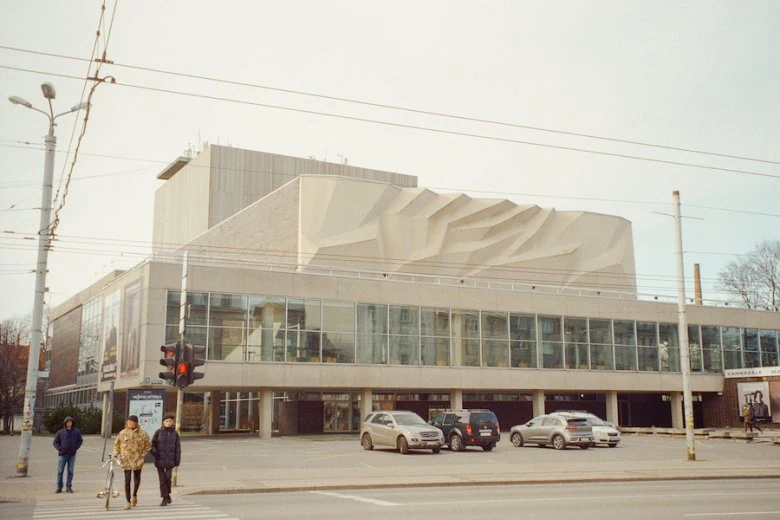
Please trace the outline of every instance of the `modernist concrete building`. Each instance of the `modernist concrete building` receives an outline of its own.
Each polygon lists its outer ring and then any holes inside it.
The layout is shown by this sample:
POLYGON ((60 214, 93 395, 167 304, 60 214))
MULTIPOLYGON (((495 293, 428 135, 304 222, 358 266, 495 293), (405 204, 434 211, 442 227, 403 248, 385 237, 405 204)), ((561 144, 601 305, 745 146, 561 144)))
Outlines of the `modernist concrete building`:
MULTIPOLYGON (((261 435, 358 430, 360 417, 373 409, 411 408, 426 417, 445 407, 489 407, 507 427, 553 409, 586 409, 626 426, 682 426, 681 381, 676 305, 637 292, 631 224, 623 218, 586 212, 563 212, 494 199, 475 199, 462 194, 441 194, 417 187, 417 177, 212 145, 191 160, 180 158, 158 176, 165 181, 155 196, 153 256, 129 271, 112 273, 64 303, 53 312, 52 381, 65 364, 89 365, 95 391, 104 394, 114 379, 120 411, 127 389, 160 388, 160 344, 177 341, 184 257, 186 251, 186 340, 206 347, 205 377, 188 389, 207 416, 201 423, 211 431, 257 429, 261 435)), ((739 403, 723 375, 740 375, 729 370, 753 369, 756 382, 771 384, 777 378, 780 313, 727 307, 691 306, 688 313, 693 392, 698 426, 737 425, 739 403)))

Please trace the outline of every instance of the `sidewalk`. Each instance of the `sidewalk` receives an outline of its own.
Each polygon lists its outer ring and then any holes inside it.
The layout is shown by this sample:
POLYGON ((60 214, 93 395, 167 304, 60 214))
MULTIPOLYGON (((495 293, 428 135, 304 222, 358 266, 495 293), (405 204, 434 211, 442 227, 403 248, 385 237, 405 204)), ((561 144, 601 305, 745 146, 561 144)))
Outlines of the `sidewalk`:
MULTIPOLYGON (((658 435, 627 435, 617 448, 568 449, 563 451, 533 447, 513 448, 505 436, 494 451, 488 453, 473 448, 459 454, 444 450, 437 456, 425 451, 403 456, 392 450, 362 451, 355 434, 354 439, 302 438, 290 437, 261 440, 251 437, 187 437, 183 439, 183 461, 175 494, 214 494, 398 487, 455 486, 580 482, 604 482, 738 478, 780 478, 780 448, 769 442, 737 442, 733 440, 697 440, 697 462, 686 461, 685 439, 658 435)), ((51 437, 34 437, 29 478, 14 478, 19 437, 0 437, 0 500, 68 499, 68 495, 53 495, 57 456, 51 445, 51 437)), ((74 487, 76 494, 93 496, 102 487, 105 473, 99 465, 104 440, 88 435, 77 459, 74 487)), ((157 497, 157 476, 153 466, 146 465, 142 479, 141 496, 157 497)), ((115 481, 121 489, 123 476, 120 470, 115 481)))

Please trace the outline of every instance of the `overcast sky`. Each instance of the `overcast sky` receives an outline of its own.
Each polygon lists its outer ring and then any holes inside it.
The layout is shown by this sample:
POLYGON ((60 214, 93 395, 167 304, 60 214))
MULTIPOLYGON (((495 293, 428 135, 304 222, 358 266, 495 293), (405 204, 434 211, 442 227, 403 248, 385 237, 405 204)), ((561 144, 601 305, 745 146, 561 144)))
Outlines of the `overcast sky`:
MULTIPOLYGON (((526 125, 779 161, 780 115, 780 3, 772 1, 732 2, 613 1, 609 2, 433 1, 228 2, 120 0, 106 56, 117 63, 143 66, 526 125)), ((420 185, 464 191, 487 190, 520 203, 614 214, 632 220, 640 292, 674 294, 673 223, 670 214, 672 190, 680 190, 685 203, 780 214, 780 179, 434 133, 107 85, 97 88, 82 151, 110 157, 81 156, 59 226, 60 241, 50 256, 49 303, 58 304, 110 271, 134 266, 152 238, 153 196, 162 167, 199 140, 270 152, 338 161, 341 154, 355 165, 418 175, 420 185), (565 196, 660 202, 658 206, 569 199, 565 196), (117 238, 131 243, 95 243, 97 239, 117 238)), ((43 152, 18 142, 41 143, 47 128, 43 116, 4 101, 0 105, 0 283, 0 318, 28 314, 32 307, 34 275, 20 272, 35 268, 35 243, 4 232, 35 233, 38 225, 43 152)), ((780 165, 678 152, 480 123, 470 123, 107 66, 101 71, 128 83, 506 138, 779 175, 780 165)), ((93 44, 101 1, 1 0, 0 45, 88 58, 93 44)), ((780 239, 780 218, 684 207, 684 226, 684 248, 687 274, 701 262, 706 297, 722 299, 711 284, 724 263, 762 239, 780 239)), ((48 80, 57 85, 56 107, 63 111, 79 101, 84 81, 0 69, 0 95, 18 95, 42 107, 39 83, 48 80)), ((0 65, 84 77, 87 63, 0 49, 0 65)), ((59 150, 67 150, 74 120, 71 115, 58 125, 59 150)), ((62 152, 56 158, 55 179, 59 179, 66 157, 62 152)))

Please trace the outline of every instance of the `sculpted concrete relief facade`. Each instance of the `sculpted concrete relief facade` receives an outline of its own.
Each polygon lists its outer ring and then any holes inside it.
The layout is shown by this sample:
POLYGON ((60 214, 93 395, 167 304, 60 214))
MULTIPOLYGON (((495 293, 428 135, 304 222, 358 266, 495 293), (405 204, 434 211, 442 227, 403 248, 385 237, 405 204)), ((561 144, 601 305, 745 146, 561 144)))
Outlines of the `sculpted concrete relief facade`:
POLYGON ((472 198, 464 194, 440 194, 421 188, 400 188, 387 184, 354 181, 350 179, 302 177, 301 181, 301 210, 300 237, 302 262, 321 265, 339 265, 391 272, 407 272, 464 277, 473 277, 603 288, 635 293, 634 261, 631 223, 623 218, 584 212, 561 212, 532 205, 519 205, 508 200, 472 198))

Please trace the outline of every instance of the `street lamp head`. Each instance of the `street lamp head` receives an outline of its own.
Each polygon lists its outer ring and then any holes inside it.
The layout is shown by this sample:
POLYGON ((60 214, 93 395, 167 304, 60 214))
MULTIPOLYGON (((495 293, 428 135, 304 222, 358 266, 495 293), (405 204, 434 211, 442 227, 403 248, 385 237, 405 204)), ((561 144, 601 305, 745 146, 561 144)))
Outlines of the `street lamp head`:
POLYGON ((32 104, 24 99, 18 96, 11 96, 8 98, 11 103, 21 105, 27 108, 32 108, 32 104))
POLYGON ((50 82, 45 82, 41 84, 41 88, 43 93, 43 95, 46 99, 53 100, 56 98, 56 92, 54 87, 50 82))
POLYGON ((87 108, 89 104, 86 101, 79 104, 75 105, 71 108, 71 112, 75 112, 81 110, 87 109, 87 108))

